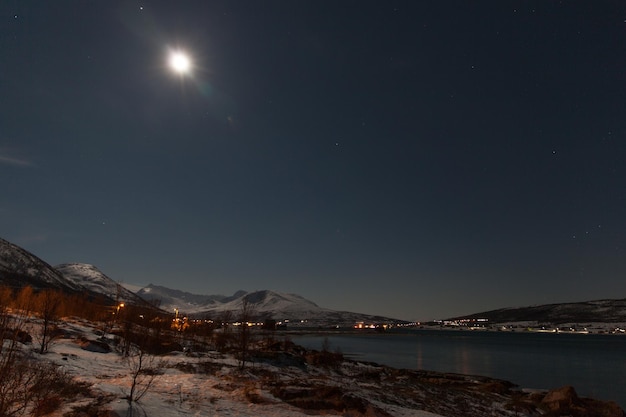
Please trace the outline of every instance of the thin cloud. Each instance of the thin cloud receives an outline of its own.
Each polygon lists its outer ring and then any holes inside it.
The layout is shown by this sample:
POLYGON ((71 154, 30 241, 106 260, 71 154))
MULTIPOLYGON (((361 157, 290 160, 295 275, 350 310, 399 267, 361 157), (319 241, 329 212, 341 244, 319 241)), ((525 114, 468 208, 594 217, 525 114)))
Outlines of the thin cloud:
POLYGON ((15 166, 24 167, 33 167, 34 165, 32 162, 25 159, 16 158, 0 154, 0 164, 15 166))
POLYGON ((19 236, 15 239, 15 243, 20 245, 24 245, 40 243, 46 242, 48 240, 48 236, 45 234, 41 234, 37 235, 25 235, 19 236))

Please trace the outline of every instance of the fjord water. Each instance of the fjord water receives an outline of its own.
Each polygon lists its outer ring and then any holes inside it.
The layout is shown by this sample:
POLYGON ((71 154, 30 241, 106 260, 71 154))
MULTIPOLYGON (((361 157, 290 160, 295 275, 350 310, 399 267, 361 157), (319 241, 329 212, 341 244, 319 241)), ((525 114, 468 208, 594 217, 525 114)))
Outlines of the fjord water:
POLYGON ((573 385, 579 395, 617 402, 622 408, 626 408, 626 336, 610 335, 515 332, 496 332, 441 330, 417 330, 400 332, 349 334, 312 335, 292 337, 294 342, 308 348, 320 350, 324 339, 328 338, 331 350, 339 350, 348 357, 359 360, 370 361, 398 368, 416 369, 487 376, 511 381, 522 388, 550 389, 568 385, 573 385))

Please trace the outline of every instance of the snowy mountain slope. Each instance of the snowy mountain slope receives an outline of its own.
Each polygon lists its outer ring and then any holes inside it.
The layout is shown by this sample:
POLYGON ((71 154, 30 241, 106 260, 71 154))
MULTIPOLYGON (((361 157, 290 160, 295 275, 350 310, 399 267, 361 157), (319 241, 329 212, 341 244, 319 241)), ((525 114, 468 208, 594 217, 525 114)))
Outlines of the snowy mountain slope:
POLYGON ((177 309, 188 314, 196 314, 219 313, 227 311, 240 311, 244 298, 253 306, 255 311, 261 314, 276 311, 309 312, 324 311, 314 303, 298 295, 282 293, 266 290, 249 293, 245 291, 237 291, 233 296, 213 295, 198 295, 151 284, 136 293, 146 300, 160 300, 159 306, 163 309, 169 311, 177 309))
POLYGON ((0 238, 0 283, 10 286, 17 287, 21 287, 29 285, 35 288, 60 288, 72 291, 79 290, 74 284, 65 280, 54 268, 47 263, 31 253, 20 247, 0 238))
POLYGON ((316 304, 296 294, 290 294, 267 290, 262 290, 249 293, 239 291, 240 296, 206 311, 214 313, 227 311, 238 312, 242 309, 244 301, 248 302, 253 308, 254 311, 260 315, 290 316, 292 319, 295 318, 305 319, 310 318, 328 313, 334 313, 333 310, 322 308, 316 304))
POLYGON ((275 310, 286 311, 320 311, 327 310, 321 308, 313 302, 308 300, 303 297, 296 294, 289 294, 271 291, 269 290, 263 290, 250 293, 245 296, 231 302, 231 303, 235 303, 235 307, 240 307, 244 298, 249 302, 255 304, 257 309, 264 311, 271 311, 275 310))
POLYGON ((244 300, 248 302, 256 318, 263 320, 270 318, 280 321, 289 321, 292 325, 303 326, 331 326, 352 327, 356 322, 377 323, 399 323, 404 321, 385 317, 341 311, 323 308, 299 295, 266 290, 252 292, 240 291, 229 297, 221 295, 196 295, 151 284, 136 293, 147 300, 157 300, 161 309, 168 311, 176 310, 188 315, 216 318, 230 312, 235 319, 241 311, 244 300))
POLYGON ((157 301, 160 306, 165 310, 171 311, 176 307, 190 314, 200 312, 218 304, 226 301, 231 298, 221 295, 198 295, 178 290, 151 284, 138 290, 136 294, 142 298, 149 301, 157 301))
POLYGON ((64 278, 75 286, 93 293, 101 294, 112 300, 120 302, 139 304, 145 303, 145 301, 104 274, 99 269, 92 265, 80 263, 69 263, 55 266, 55 268, 64 278))

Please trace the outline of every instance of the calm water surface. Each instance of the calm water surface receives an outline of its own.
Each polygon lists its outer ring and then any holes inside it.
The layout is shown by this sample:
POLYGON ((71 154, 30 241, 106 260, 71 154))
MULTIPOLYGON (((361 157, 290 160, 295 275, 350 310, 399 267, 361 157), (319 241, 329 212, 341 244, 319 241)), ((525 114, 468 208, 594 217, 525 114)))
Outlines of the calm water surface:
POLYGON ((305 347, 320 350, 324 337, 328 337, 331 350, 339 349, 347 356, 357 359, 375 362, 398 368, 418 369, 488 376, 507 380, 526 388, 548 389, 568 385, 574 386, 579 395, 615 401, 626 410, 626 336, 537 333, 527 333, 419 330, 398 333, 295 336, 291 340, 305 347))

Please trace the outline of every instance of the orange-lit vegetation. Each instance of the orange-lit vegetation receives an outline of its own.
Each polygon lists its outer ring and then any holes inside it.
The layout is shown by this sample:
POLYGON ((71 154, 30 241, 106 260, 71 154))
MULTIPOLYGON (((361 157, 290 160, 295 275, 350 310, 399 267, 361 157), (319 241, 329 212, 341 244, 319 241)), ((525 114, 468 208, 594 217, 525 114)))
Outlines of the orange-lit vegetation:
POLYGON ((6 417, 27 415, 36 416, 46 415, 58 406, 63 398, 72 398, 88 389, 85 385, 77 382, 58 368, 47 362, 33 361, 28 352, 20 348, 20 345, 31 343, 33 338, 30 333, 30 316, 36 312, 41 318, 42 324, 36 338, 38 342, 37 352, 45 351, 54 337, 54 323, 61 296, 54 292, 35 292, 29 286, 16 292, 9 288, 0 287, 0 415, 6 417))
MULTIPOLYGON (((254 313, 250 304, 245 304, 234 323, 235 315, 230 311, 214 319, 191 319, 177 312, 174 316, 149 305, 137 306, 87 294, 67 294, 54 289, 13 288, 0 286, 0 417, 48 415, 67 400, 89 391, 89 386, 76 382, 59 368, 44 360, 33 360, 33 355, 45 355, 58 339, 66 337, 63 322, 67 320, 87 320, 98 328, 95 339, 88 342, 105 352, 116 351, 128 365, 131 387, 124 398, 129 402, 129 416, 136 402, 145 394, 161 371, 160 361, 155 360, 155 356, 173 351, 199 352, 213 350, 233 353, 237 358, 241 369, 253 358, 257 343, 250 325, 254 313)), ((274 339, 266 336, 267 346, 274 339)))
MULTIPOLYGON (((33 353, 45 354, 57 338, 64 334, 59 325, 65 316, 100 323, 102 339, 113 334, 113 343, 128 362, 133 384, 129 396, 129 402, 137 400, 151 385, 145 383, 143 377, 152 361, 147 355, 148 350, 157 351, 165 345, 165 338, 160 336, 168 321, 156 313, 157 309, 112 306, 103 299, 91 298, 86 294, 69 295, 53 289, 35 290, 29 286, 19 289, 0 287, 0 417, 23 416, 42 416, 51 413, 65 401, 82 394, 87 395, 89 386, 78 382, 48 361, 33 360, 33 353)), ((108 348, 108 344, 103 342, 103 348, 108 348)))

